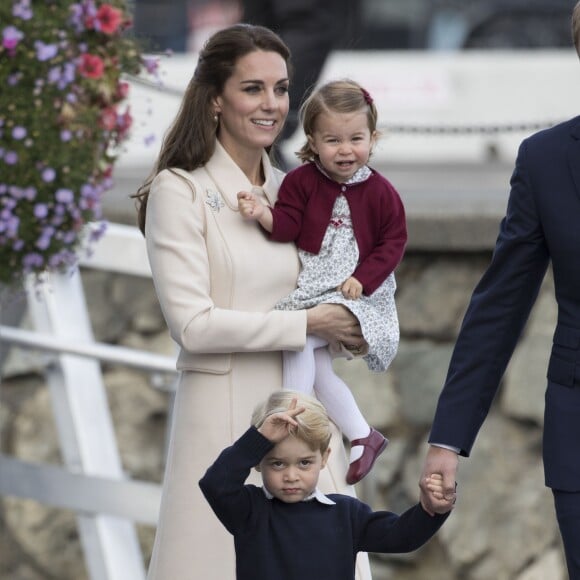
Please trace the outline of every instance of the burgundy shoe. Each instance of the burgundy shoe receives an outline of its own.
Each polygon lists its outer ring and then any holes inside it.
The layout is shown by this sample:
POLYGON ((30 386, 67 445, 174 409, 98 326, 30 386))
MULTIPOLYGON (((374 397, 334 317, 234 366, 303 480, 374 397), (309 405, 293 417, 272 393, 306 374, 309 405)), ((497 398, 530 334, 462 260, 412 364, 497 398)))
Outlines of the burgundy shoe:
POLYGON ((349 485, 353 485, 361 480, 369 473, 378 457, 384 450, 387 446, 389 441, 379 432, 371 427, 371 432, 367 437, 353 440, 351 442, 351 447, 362 444, 365 448, 361 457, 351 463, 347 472, 346 481, 349 485))

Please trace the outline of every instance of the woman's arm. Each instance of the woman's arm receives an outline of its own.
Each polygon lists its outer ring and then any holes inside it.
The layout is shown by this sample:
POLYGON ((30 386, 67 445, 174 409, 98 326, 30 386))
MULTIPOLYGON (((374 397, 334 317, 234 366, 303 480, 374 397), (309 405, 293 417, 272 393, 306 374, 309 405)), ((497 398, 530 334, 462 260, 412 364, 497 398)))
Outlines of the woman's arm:
MULTIPOLYGON (((154 180, 148 202, 146 226, 146 237, 148 253, 156 291, 172 337, 184 349, 193 353, 219 353, 284 350, 297 350, 303 347, 306 335, 306 313, 302 311, 279 311, 253 312, 228 309, 215 304, 210 293, 212 286, 221 283, 212 274, 206 243, 203 200, 200 195, 195 195, 185 180, 167 171, 163 171, 154 180)), ((224 287, 222 293, 227 297, 231 289, 224 287)))

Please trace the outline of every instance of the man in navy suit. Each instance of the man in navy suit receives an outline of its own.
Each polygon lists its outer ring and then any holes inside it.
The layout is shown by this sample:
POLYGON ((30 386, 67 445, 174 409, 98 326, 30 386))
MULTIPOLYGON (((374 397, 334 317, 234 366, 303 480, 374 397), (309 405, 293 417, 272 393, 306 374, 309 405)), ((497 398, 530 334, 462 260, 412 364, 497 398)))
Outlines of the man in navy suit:
MULTIPOLYGON (((450 364, 446 381, 440 396, 429 440, 430 445, 420 484, 422 501, 435 513, 443 507, 426 492, 425 475, 441 472, 448 495, 453 494, 459 455, 468 456, 478 432, 486 417, 502 377, 535 301, 550 260, 553 271, 558 317, 548 369, 543 444, 545 484, 552 489, 557 517, 564 546, 570 580, 580 580, 580 116, 526 138, 520 146, 512 178, 506 216, 502 221, 491 263, 475 289, 463 321, 450 364)), ((580 57, 580 1, 572 13, 572 32, 576 50, 580 57)))

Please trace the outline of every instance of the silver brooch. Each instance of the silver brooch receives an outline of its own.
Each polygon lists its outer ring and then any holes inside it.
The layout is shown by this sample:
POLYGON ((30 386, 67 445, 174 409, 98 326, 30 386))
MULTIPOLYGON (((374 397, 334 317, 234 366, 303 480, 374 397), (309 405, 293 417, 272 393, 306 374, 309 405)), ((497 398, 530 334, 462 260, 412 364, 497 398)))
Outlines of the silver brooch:
POLYGON ((219 212, 221 208, 225 205, 223 200, 219 192, 207 188, 206 193, 207 198, 205 203, 215 212, 219 212))

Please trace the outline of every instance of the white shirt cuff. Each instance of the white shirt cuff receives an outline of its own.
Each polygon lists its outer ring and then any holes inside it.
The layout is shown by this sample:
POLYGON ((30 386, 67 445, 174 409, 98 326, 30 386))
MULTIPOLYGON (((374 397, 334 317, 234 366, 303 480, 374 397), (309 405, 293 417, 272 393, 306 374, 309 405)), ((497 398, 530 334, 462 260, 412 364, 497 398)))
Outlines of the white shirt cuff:
POLYGON ((436 443, 430 443, 432 446, 450 450, 458 454, 460 453, 460 449, 456 447, 444 444, 436 443))

